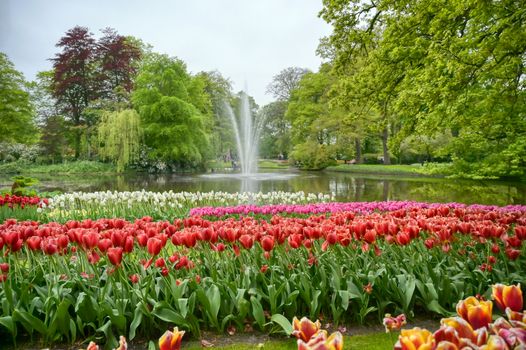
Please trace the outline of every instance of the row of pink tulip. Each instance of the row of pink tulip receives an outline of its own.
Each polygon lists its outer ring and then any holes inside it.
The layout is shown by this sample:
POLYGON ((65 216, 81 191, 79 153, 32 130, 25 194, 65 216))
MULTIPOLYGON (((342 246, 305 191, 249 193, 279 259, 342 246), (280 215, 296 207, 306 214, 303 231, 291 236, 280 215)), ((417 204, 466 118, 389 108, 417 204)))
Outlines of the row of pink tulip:
POLYGON ((273 215, 282 213, 293 214, 309 214, 330 213, 348 211, 363 213, 370 213, 376 211, 390 211, 420 209, 439 209, 443 207, 451 209, 462 209, 472 211, 488 211, 511 212, 526 212, 526 206, 522 205, 510 205, 501 207, 492 205, 479 205, 481 204, 468 205, 460 203, 430 203, 407 201, 386 201, 382 202, 343 202, 321 203, 290 205, 244 205, 220 207, 198 207, 190 210, 190 216, 209 216, 242 215, 254 214, 273 215))

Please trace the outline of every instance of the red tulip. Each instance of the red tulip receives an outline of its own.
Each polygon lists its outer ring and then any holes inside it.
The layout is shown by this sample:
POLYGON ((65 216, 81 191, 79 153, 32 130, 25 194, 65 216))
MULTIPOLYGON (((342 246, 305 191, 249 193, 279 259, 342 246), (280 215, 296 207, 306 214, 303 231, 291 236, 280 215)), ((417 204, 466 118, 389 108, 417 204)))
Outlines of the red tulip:
POLYGON ((263 249, 268 252, 272 250, 274 246, 274 238, 273 236, 265 235, 261 240, 261 242, 260 242, 263 249))
POLYGON ((139 281, 139 276, 138 274, 134 274, 130 276, 130 281, 134 284, 138 283, 139 281))
POLYGON ((5 272, 3 273, 7 273, 9 270, 9 264, 7 263, 0 263, 0 271, 5 272))
POLYGON ((85 248, 89 249, 93 249, 97 244, 99 238, 99 234, 96 232, 90 230, 89 232, 85 233, 84 234, 82 237, 82 242, 85 248))
POLYGON ((124 243, 124 252, 129 253, 133 251, 134 245, 134 240, 133 236, 127 236, 124 243))
POLYGON ((363 237, 366 242, 370 244, 374 243, 376 239, 376 231, 374 230, 368 230, 363 237))
POLYGON ((401 232, 396 235, 396 239, 398 243, 398 244, 402 245, 406 245, 410 242, 410 238, 408 234, 404 232, 401 232))
POLYGON ((154 237, 150 238, 149 238, 147 242, 147 248, 150 255, 155 256, 159 254, 162 248, 162 241, 154 237))
POLYGON ((112 264, 117 266, 121 264, 123 253, 123 248, 121 247, 113 247, 108 249, 107 254, 108 258, 112 264))
POLYGON ((251 235, 245 234, 240 236, 239 240, 245 249, 249 249, 253 246, 254 240, 251 235))
POLYGON ((100 251, 104 253, 105 252, 113 245, 112 240, 108 239, 109 238, 104 238, 99 241, 97 245, 100 251))

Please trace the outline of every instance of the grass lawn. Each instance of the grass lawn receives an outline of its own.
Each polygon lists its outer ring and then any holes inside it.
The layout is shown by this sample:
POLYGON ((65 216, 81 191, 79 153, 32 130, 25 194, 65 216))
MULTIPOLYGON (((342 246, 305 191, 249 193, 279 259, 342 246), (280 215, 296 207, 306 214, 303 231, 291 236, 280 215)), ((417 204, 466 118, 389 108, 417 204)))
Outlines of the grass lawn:
MULTIPOLYGON (((363 335, 344 336, 344 349, 356 349, 381 350, 392 349, 395 341, 398 337, 398 334, 387 334, 383 332, 381 333, 374 333, 363 335)), ((280 340, 268 341, 264 343, 239 343, 226 345, 222 346, 214 345, 213 349, 234 350, 251 350, 255 349, 272 350, 276 350, 280 349, 287 350, 296 350, 297 348, 296 340, 292 338, 287 340, 280 340)), ((185 350, 196 350, 204 348, 197 342, 188 344, 181 348, 185 350)))
MULTIPOLYGON (((269 159, 260 159, 258 162, 258 168, 265 169, 289 169, 288 161, 281 161, 269 159)), ((232 162, 226 162, 214 160, 207 163, 207 167, 210 169, 214 169, 218 170, 232 167, 232 162)))
POLYGON ((350 173, 373 174, 407 175, 416 176, 429 176, 422 173, 422 166, 418 164, 412 165, 394 165, 372 164, 339 164, 341 165, 331 166, 326 168, 325 171, 347 172, 350 173))

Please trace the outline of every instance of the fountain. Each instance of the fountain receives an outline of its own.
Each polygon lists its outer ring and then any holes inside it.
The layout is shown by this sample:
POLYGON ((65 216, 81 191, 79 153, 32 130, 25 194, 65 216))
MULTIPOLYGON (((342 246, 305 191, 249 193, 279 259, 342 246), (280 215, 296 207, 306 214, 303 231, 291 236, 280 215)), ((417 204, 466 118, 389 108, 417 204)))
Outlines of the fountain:
POLYGON ((248 96, 243 90, 240 95, 240 102, 239 123, 230 105, 225 102, 224 107, 225 111, 228 115, 234 129, 237 149, 241 171, 241 175, 245 177, 257 175, 258 165, 258 145, 264 118, 253 120, 248 96))
POLYGON ((224 111, 228 116, 234 130, 238 159, 241 172, 225 173, 217 173, 201 175, 202 177, 215 179, 220 178, 240 180, 240 192, 256 192, 261 189, 260 184, 264 181, 286 181, 298 174, 291 173, 269 172, 264 173, 258 172, 258 146, 265 119, 263 115, 258 118, 253 118, 250 107, 248 95, 243 91, 240 94, 240 103, 239 114, 237 117, 229 103, 224 102, 224 111))

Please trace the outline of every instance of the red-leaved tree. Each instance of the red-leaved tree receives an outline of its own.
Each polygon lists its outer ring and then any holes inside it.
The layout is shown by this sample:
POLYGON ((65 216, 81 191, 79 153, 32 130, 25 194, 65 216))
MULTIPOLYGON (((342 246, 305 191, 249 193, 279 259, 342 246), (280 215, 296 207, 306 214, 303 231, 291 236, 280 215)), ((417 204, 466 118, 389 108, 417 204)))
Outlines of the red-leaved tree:
POLYGON ((122 92, 130 93, 133 87, 133 80, 137 72, 137 66, 141 56, 141 50, 131 41, 127 37, 120 35, 112 28, 106 28, 101 32, 105 35, 97 42, 97 54, 100 64, 102 88, 101 91, 103 98, 120 101, 122 97, 122 92))
POLYGON ((85 122, 83 112, 90 102, 96 99, 100 90, 96 77, 96 41, 90 31, 85 27, 76 26, 66 32, 65 36, 60 39, 56 46, 63 50, 52 59, 54 71, 52 91, 59 107, 73 127, 75 158, 79 157, 81 144, 82 128, 85 122))
POLYGON ((97 121, 93 119, 93 113, 87 113, 86 108, 100 108, 104 103, 92 103, 97 100, 101 102, 122 102, 123 97, 132 90, 138 63, 141 57, 141 49, 131 40, 124 36, 118 34, 114 29, 108 28, 102 30, 103 36, 97 41, 87 27, 76 26, 65 33, 56 46, 61 48, 61 52, 56 54, 52 60, 54 69, 52 91, 59 108, 72 128, 72 133, 76 158, 80 157, 81 145, 81 140, 84 130, 88 133, 90 127, 97 121))

